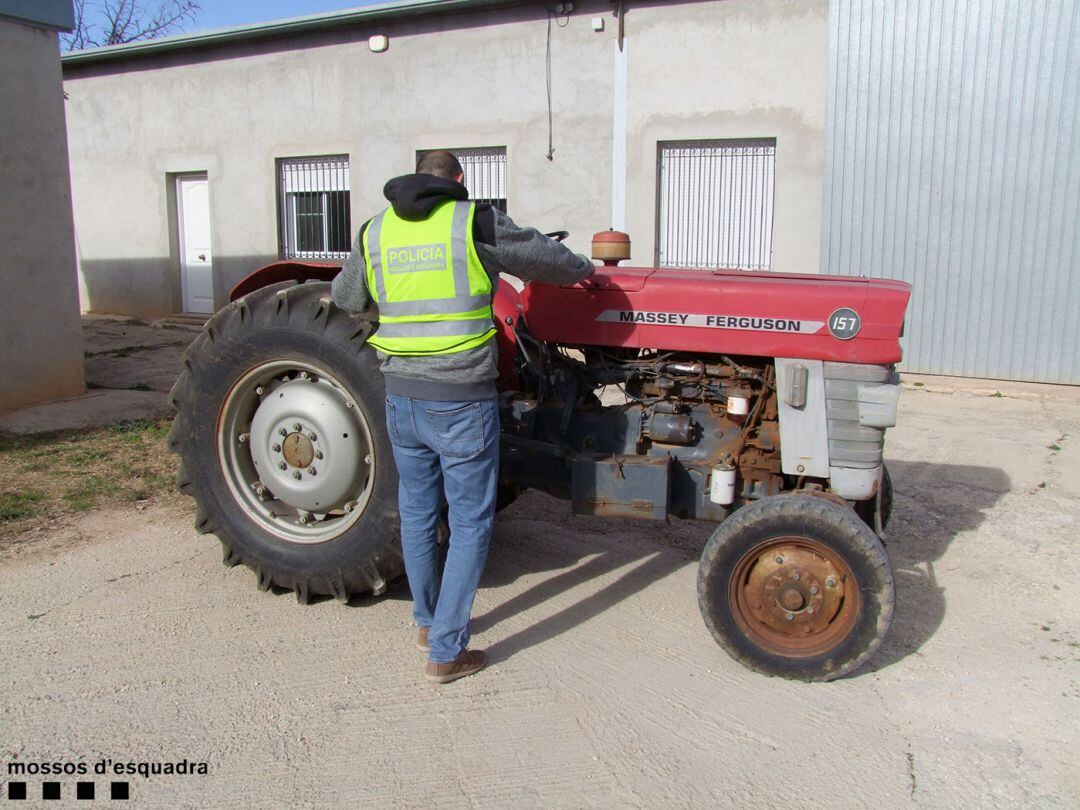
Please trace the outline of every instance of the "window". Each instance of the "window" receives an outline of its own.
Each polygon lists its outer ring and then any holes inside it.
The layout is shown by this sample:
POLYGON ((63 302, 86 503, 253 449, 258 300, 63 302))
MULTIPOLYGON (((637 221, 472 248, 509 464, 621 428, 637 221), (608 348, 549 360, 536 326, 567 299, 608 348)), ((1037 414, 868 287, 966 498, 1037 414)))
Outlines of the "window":
POLYGON ((351 248, 351 230, 349 180, 349 159, 347 155, 278 159, 279 209, 279 237, 281 258, 328 259, 344 259, 351 248))
MULTIPOLYGON (((448 149, 458 158, 464 173, 464 184, 471 194, 470 199, 478 202, 489 203, 507 213, 506 182, 507 155, 505 147, 483 147, 474 148, 448 149)), ((421 150, 417 152, 418 160, 426 152, 431 150, 421 150)))
POLYGON ((766 271, 771 268, 776 139, 670 142, 658 144, 658 223, 657 262, 659 266, 699 269, 729 268, 766 271))

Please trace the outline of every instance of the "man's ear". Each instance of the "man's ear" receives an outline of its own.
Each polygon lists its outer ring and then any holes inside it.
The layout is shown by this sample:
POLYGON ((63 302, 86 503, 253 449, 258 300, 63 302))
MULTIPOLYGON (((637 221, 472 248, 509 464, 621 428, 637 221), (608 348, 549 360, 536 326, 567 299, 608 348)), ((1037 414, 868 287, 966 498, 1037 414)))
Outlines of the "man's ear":
POLYGON ((459 173, 454 178, 455 182, 460 183, 458 184, 463 184, 464 177, 463 173, 459 173))

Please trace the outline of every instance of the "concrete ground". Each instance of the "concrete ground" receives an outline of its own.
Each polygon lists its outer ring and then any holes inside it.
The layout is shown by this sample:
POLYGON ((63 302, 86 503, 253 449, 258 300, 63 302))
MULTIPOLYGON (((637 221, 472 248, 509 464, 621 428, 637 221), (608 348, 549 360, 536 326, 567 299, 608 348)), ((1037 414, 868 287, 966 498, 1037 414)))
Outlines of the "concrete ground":
MULTIPOLYGON (((1080 618, 1080 561, 1076 555, 1080 507, 1080 392, 1071 388, 1022 386, 1000 393, 986 384, 907 382, 886 450, 897 494, 888 547, 897 575, 899 603, 891 632, 869 666, 838 682, 809 685, 762 677, 731 661, 705 632, 695 599, 696 565, 710 527, 694 523, 649 524, 568 516, 566 504, 531 492, 500 515, 476 611, 475 645, 489 648, 493 664, 479 675, 441 688, 424 683, 405 589, 345 606, 329 600, 301 608, 291 596, 258 592, 249 570, 222 568, 217 541, 193 532, 191 502, 171 495, 146 508, 100 511, 51 527, 46 538, 0 564, 0 780, 11 762, 206 762, 208 774, 126 776, 137 807, 592 806, 1077 807, 1080 803, 1080 618)), ((43 777, 27 777, 32 795, 43 777)))

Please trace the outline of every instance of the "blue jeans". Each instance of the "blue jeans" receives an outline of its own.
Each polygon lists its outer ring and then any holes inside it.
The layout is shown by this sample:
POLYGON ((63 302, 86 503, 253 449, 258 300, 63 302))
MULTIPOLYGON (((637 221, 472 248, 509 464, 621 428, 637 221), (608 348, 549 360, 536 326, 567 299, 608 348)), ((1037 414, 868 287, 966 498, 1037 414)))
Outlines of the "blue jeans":
POLYGON ((440 663, 452 662, 469 643, 469 620, 475 595, 486 560, 494 518, 498 477, 499 443, 499 418, 496 398, 471 402, 427 401, 388 395, 386 401, 386 423, 399 476, 399 505, 404 562, 414 602, 414 617, 419 627, 429 627, 430 661, 440 663), (444 492, 449 508, 450 542, 441 582, 438 571, 437 526, 444 492))

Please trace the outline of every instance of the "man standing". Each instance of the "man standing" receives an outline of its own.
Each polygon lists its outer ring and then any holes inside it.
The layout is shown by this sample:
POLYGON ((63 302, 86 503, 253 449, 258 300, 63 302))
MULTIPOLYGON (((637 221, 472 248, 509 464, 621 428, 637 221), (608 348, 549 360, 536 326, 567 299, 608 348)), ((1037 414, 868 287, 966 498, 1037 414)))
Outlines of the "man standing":
POLYGON ((488 661, 482 650, 468 650, 470 613, 487 555, 494 515, 498 482, 499 422, 496 393, 497 358, 491 299, 502 271, 531 282, 572 283, 592 275, 592 262, 532 228, 520 228, 493 206, 469 202, 459 161, 448 151, 425 152, 414 174, 391 179, 383 189, 391 205, 361 227, 348 260, 331 284, 334 303, 350 312, 363 311, 373 299, 379 307, 379 329, 368 341, 377 348, 386 383, 386 423, 399 476, 399 504, 404 562, 413 597, 419 649, 428 652, 426 679, 441 684, 478 672, 488 661), (437 568, 437 526, 443 494, 449 506, 450 546, 441 580, 437 568))

